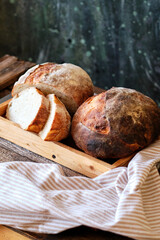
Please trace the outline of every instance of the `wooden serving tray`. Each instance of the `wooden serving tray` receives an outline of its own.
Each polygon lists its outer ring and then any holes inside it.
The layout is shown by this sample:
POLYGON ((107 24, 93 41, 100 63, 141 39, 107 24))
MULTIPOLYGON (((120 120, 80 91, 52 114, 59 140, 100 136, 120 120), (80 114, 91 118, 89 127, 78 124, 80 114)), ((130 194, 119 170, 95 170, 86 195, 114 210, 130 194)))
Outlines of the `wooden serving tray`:
POLYGON ((128 157, 120 159, 111 164, 106 161, 99 160, 74 148, 64 144, 60 142, 43 141, 39 136, 33 133, 26 131, 22 129, 16 124, 10 121, 4 117, 5 112, 8 104, 10 100, 8 100, 0 105, 0 137, 1 137, 22 147, 53 161, 66 167, 72 170, 82 174, 89 177, 95 177, 109 170, 119 166, 125 166, 133 156, 134 154, 128 157))

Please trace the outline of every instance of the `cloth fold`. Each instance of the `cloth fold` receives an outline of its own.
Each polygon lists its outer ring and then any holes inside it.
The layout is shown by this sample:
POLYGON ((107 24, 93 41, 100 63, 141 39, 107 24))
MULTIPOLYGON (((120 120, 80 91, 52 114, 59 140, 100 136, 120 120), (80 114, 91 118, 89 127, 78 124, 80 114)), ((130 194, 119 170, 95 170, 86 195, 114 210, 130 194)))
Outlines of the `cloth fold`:
POLYGON ((121 167, 113 169, 93 179, 80 176, 69 177, 65 176, 62 168, 55 164, 48 164, 25 162, 9 162, 0 164, 0 223, 27 231, 42 233, 58 233, 67 229, 83 225, 100 229, 105 231, 109 231, 136 239, 160 239, 160 176, 156 165, 160 160, 160 140, 158 140, 146 148, 136 154, 127 167, 121 167))

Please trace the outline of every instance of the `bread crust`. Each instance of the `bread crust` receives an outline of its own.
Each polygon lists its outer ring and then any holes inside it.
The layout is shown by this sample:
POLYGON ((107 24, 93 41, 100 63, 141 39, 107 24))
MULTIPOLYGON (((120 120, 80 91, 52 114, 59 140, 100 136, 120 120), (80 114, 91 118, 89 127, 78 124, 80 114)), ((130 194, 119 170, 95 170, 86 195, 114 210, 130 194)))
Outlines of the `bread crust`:
MULTIPOLYGON (((54 104, 55 106, 55 114, 50 128, 44 139, 46 141, 59 141, 67 137, 69 134, 71 122, 71 118, 63 103, 53 94, 51 94, 46 97, 51 99, 49 100, 53 102, 49 104, 54 104)), ((44 130, 43 128, 42 132, 39 133, 40 137, 42 137, 42 133, 44 130)), ((51 112, 51 109, 50 110, 51 112)))
MULTIPOLYGON (((41 95, 41 104, 35 117, 33 121, 29 124, 27 128, 23 129, 25 130, 37 133, 39 133, 39 131, 41 131, 44 126, 44 125, 48 118, 49 112, 49 103, 45 96, 44 95, 40 90, 36 89, 35 90, 36 92, 41 95)), ((18 94, 9 102, 6 113, 6 117, 10 120, 11 120, 9 114, 9 109, 11 105, 15 98, 17 98, 19 94, 18 94)), ((19 111, 21 110, 20 108, 19 111)))
POLYGON ((44 95, 40 90, 36 89, 37 92, 41 95, 42 95, 42 102, 38 112, 35 118, 32 122, 28 127, 26 130, 25 128, 25 130, 33 132, 38 133, 41 131, 45 124, 48 118, 49 114, 49 104, 47 100, 44 95))
POLYGON ((88 74, 81 68, 75 65, 67 63, 62 64, 48 63, 50 62, 35 66, 31 69, 28 70, 25 74, 21 76, 14 86, 12 92, 13 96, 26 88, 33 86, 41 90, 45 95, 53 93, 57 95, 59 98, 65 105, 70 113, 73 114, 82 103, 89 97, 93 95, 93 85, 91 80, 88 74))
POLYGON ((120 158, 125 157, 136 151, 148 146, 159 135, 160 129, 160 112, 158 107, 154 101, 148 97, 134 90, 125 88, 112 88, 112 89, 90 98, 81 105, 73 117, 71 133, 76 145, 85 152, 95 157, 103 159, 110 158, 120 158))

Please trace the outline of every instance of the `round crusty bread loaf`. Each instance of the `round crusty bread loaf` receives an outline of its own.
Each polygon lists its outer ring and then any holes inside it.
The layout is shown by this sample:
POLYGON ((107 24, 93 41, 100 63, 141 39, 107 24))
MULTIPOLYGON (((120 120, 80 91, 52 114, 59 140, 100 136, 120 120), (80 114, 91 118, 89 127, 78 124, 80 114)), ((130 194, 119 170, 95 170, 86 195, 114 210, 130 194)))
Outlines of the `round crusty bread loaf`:
POLYGON ((95 157, 103 159, 110 158, 119 158, 127 156, 138 150, 139 150, 150 144, 158 135, 160 131, 160 112, 158 106, 153 100, 139 92, 131 89, 123 88, 111 88, 111 89, 96 96, 94 96, 85 101, 79 108, 73 117, 71 133, 76 145, 85 152, 95 157))
POLYGON ((53 93, 63 102, 67 109, 71 114, 75 113, 78 107, 89 97, 93 95, 93 85, 91 80, 88 74, 81 68, 75 65, 67 63, 61 64, 49 63, 45 63, 40 65, 37 65, 30 69, 23 75, 19 79, 15 84, 12 91, 13 96, 26 88, 33 86, 41 90, 45 95, 53 93))
POLYGON ((47 120, 49 113, 49 100, 44 96, 42 92, 37 89, 33 87, 30 87, 15 95, 9 103, 7 109, 6 113, 6 117, 10 120, 20 125, 20 127, 28 131, 39 133, 42 129, 47 120))
POLYGON ((50 105, 50 113, 47 122, 46 122, 44 127, 40 133, 39 132, 39 136, 44 140, 49 141, 59 141, 67 137, 69 133, 71 122, 71 118, 63 103, 53 94, 50 94, 46 96, 49 101, 50 105))

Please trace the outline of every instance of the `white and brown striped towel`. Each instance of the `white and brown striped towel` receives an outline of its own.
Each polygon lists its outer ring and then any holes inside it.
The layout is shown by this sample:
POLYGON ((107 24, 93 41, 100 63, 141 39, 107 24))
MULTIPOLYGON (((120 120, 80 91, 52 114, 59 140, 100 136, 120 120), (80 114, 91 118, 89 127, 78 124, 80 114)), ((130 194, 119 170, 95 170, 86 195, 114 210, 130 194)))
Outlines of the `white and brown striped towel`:
POLYGON ((0 223, 24 230, 42 233, 58 233, 67 229, 82 225, 84 225, 104 230, 113 232, 136 239, 160 239, 160 177, 156 165, 160 160, 160 139, 156 142, 140 152, 133 158, 128 167, 119 167, 92 179, 77 176, 73 177, 66 177, 61 168, 54 164, 45 164, 17 162, 1 163, 0 166, 0 223))

